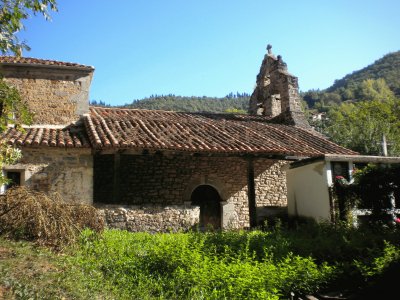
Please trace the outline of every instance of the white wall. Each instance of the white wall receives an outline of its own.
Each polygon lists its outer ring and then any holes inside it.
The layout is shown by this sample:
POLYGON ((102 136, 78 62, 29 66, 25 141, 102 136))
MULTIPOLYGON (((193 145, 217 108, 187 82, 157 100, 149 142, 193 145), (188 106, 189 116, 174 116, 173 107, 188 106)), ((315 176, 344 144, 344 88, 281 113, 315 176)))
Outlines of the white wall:
POLYGON ((330 219, 330 207, 328 183, 328 177, 327 175, 330 162, 320 161, 292 169, 287 170, 288 207, 288 212, 290 216, 298 216, 311 217, 318 221, 324 220, 329 221, 330 219))

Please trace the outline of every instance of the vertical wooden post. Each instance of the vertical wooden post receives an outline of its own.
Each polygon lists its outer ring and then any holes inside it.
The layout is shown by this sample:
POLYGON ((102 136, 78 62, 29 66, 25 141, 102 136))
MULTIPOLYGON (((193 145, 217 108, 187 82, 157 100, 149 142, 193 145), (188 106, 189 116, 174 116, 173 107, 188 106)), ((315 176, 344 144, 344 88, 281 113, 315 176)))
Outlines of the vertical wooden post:
POLYGON ((120 203, 120 155, 118 152, 114 154, 114 159, 113 178, 113 203, 120 203))
POLYGON ((255 187, 254 176, 254 167, 253 158, 249 157, 247 160, 247 166, 248 188, 248 203, 249 211, 250 227, 253 228, 257 226, 257 222, 256 203, 255 187))

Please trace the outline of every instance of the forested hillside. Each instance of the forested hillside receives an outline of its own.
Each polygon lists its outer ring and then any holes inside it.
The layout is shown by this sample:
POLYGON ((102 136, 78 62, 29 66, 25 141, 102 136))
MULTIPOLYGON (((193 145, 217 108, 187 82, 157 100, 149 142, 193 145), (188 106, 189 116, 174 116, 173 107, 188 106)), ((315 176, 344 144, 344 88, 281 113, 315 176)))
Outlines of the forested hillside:
POLYGON ((320 111, 326 111, 330 106, 339 104, 345 101, 358 101, 367 100, 366 97, 365 91, 373 85, 375 90, 384 91, 387 87, 398 97, 400 97, 400 51, 387 54, 383 58, 379 59, 372 64, 362 69, 347 75, 341 79, 335 81, 335 82, 332 86, 325 90, 312 90, 302 93, 303 98, 306 102, 309 108, 314 108, 320 111))
POLYGON ((310 91, 303 93, 303 98, 308 105, 311 125, 326 135, 333 141, 341 145, 364 154, 377 155, 391 155, 396 156, 400 155, 400 51, 385 56, 366 68, 352 73, 337 81, 329 88, 323 91, 310 91), (311 118, 319 112, 325 113, 322 118, 311 118), (383 148, 382 143, 384 139, 388 142, 388 146, 383 148))
POLYGON ((193 112, 212 112, 221 113, 226 112, 245 113, 247 112, 250 95, 245 93, 237 93, 235 94, 231 93, 222 98, 212 97, 197 97, 193 96, 189 97, 185 96, 176 96, 172 94, 166 95, 155 95, 139 100, 135 100, 130 104, 123 105, 125 107, 130 108, 151 109, 170 110, 174 111, 193 112))
POLYGON ((372 64, 362 69, 347 75, 340 80, 336 80, 332 86, 326 90, 329 92, 335 92, 339 91, 344 88, 347 89, 355 88, 358 84, 367 79, 384 79, 391 90, 398 96, 400 96, 400 51, 396 51, 398 52, 390 53, 379 59, 372 64))

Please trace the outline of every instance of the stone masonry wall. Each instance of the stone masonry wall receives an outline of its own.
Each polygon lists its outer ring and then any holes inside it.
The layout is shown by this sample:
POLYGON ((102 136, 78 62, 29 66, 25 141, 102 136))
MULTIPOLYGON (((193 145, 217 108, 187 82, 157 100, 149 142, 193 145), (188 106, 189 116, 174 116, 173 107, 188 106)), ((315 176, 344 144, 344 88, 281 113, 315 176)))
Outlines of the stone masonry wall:
MULTIPOLYGON (((247 164, 245 160, 237 158, 231 158, 178 156, 144 155, 120 155, 119 184, 120 201, 100 199, 104 202, 133 206, 153 207, 180 206, 191 201, 191 193, 198 185, 207 184, 215 187, 223 200, 235 205, 235 214, 234 227, 247 227, 249 220, 247 193, 247 164)), ((95 178, 95 195, 101 195, 101 185, 96 183, 103 175, 96 173, 95 178)), ((103 169, 105 173, 113 172, 109 165, 103 169)), ((99 171, 96 165, 98 160, 95 158, 95 169, 99 171)))
POLYGON ((24 179, 23 184, 35 190, 51 193, 56 192, 60 194, 65 201, 70 202, 88 204, 92 204, 93 184, 93 159, 89 149, 69 149, 69 150, 45 148, 38 148, 34 149, 26 148, 22 150, 23 156, 22 160, 17 164, 3 167, 6 171, 10 170, 22 171, 24 179))
POLYGON ((199 207, 195 207, 188 204, 181 206, 176 205, 163 207, 164 206, 128 206, 124 207, 112 205, 111 206, 103 205, 100 209, 100 211, 103 215, 107 225, 112 228, 122 229, 134 232, 140 231, 153 232, 176 232, 182 230, 194 229, 199 222, 199 215, 200 211, 199 207))
POLYGON ((259 159, 254 162, 255 175, 256 173, 259 176, 255 176, 255 183, 256 201, 257 207, 270 206, 278 206, 283 207, 287 206, 287 198, 286 175, 285 171, 281 169, 289 162, 285 161, 279 161, 277 162, 266 159, 259 159))
MULTIPOLYGON (((197 222, 199 211, 197 207, 190 205, 192 191, 197 187, 204 184, 213 186, 220 194, 223 207, 232 207, 228 226, 232 228, 243 228, 249 226, 248 192, 247 187, 247 161, 242 158, 211 157, 175 156, 170 157, 158 155, 121 155, 119 159, 120 165, 116 180, 119 184, 119 199, 106 199, 105 195, 111 198, 110 187, 106 185, 99 179, 103 177, 100 167, 96 164, 103 164, 104 175, 111 179, 109 172, 113 170, 110 157, 106 159, 95 158, 95 179, 94 188, 95 201, 99 207, 103 209, 109 225, 134 231, 151 229, 158 226, 159 230, 164 230, 168 228, 178 228, 171 224, 180 223, 179 227, 187 228, 197 222), (123 205, 122 211, 115 208, 116 203, 123 205), (112 202, 114 206, 104 205, 112 202)), ((255 174, 257 202, 257 206, 276 205, 286 205, 286 179, 280 168, 282 163, 274 160, 258 159, 255 162, 255 174)))
POLYGON ((30 110, 34 114, 33 121, 34 124, 56 124, 63 125, 72 123, 78 120, 80 115, 88 112, 89 102, 88 97, 92 73, 69 70, 57 70, 29 67, 2 67, 1 71, 5 81, 18 89, 22 98, 27 104, 30 110))

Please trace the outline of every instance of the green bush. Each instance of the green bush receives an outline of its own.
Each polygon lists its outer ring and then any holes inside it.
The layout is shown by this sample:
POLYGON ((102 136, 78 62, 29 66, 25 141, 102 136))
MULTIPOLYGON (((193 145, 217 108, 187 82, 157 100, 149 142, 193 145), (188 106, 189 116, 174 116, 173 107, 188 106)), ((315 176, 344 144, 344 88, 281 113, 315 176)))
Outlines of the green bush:
POLYGON ((395 291, 388 283, 397 275, 400 264, 400 231, 395 228, 369 227, 357 229, 341 225, 317 224, 312 222, 299 225, 294 222, 291 228, 278 222, 276 226, 265 230, 216 232, 201 233, 197 232, 165 234, 133 233, 116 230, 107 230, 102 233, 85 230, 80 236, 79 242, 60 255, 31 247, 31 252, 18 245, 11 251, 3 250, 0 283, 11 288, 10 292, 26 297, 49 299, 57 298, 88 299, 288 299, 292 291, 303 299, 305 294, 315 294, 333 291, 347 292, 362 299, 371 294, 392 296, 395 291))
POLYGON ((290 229, 279 225, 262 231, 197 232, 164 234, 132 233, 116 230, 107 230, 100 234, 84 230, 78 247, 70 258, 68 264, 75 267, 75 272, 80 272, 81 284, 87 290, 102 291, 121 299, 272 299, 288 298, 292 291, 297 295, 312 294, 323 290, 362 289, 386 269, 400 258, 399 231, 380 227, 374 228, 356 229, 345 226, 334 226, 327 224, 306 223, 290 229))
POLYGON ((277 299, 283 295, 287 295, 293 290, 300 293, 314 292, 327 282, 336 269, 326 264, 318 265, 311 257, 301 257, 289 252, 275 256, 269 242, 273 237, 272 233, 258 231, 248 232, 190 233, 163 234, 131 233, 125 231, 109 230, 99 236, 89 231, 84 232, 81 239, 81 247, 74 263, 79 265, 87 276, 88 284, 94 289, 93 281, 99 280, 107 282, 104 286, 114 291, 123 298, 166 299, 277 299))

